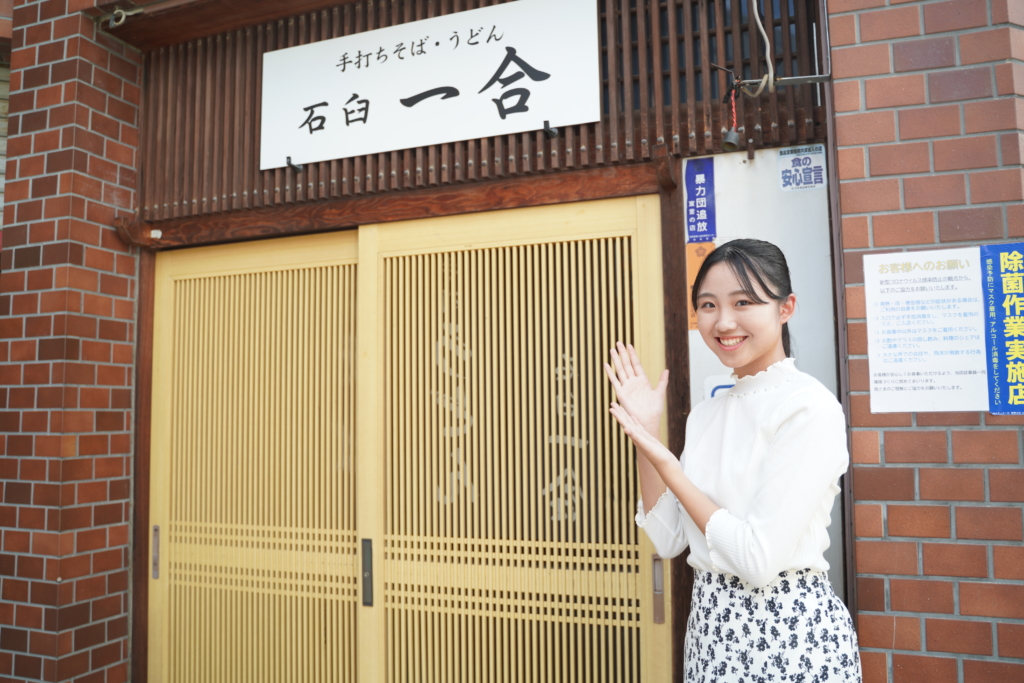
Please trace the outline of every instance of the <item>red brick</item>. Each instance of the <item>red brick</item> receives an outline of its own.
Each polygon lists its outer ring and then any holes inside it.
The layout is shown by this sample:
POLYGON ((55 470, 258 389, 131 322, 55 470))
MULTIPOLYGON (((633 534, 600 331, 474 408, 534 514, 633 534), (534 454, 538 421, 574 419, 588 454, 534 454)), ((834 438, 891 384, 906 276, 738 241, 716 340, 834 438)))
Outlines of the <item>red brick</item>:
POLYGON ((971 197, 972 203, 1017 201, 1024 200, 1024 169, 1018 168, 971 173, 971 197))
POLYGON ((1024 664, 996 661, 982 661, 964 660, 964 683, 1021 683, 1024 679, 1024 664))
POLYGON ((870 246, 869 238, 868 219, 865 215, 857 217, 843 217, 841 223, 841 227, 843 246, 846 249, 859 248, 865 248, 870 246))
POLYGON ((892 112, 884 111, 855 114, 848 114, 836 117, 836 134, 838 145, 843 146, 884 142, 891 142, 895 140, 895 120, 892 112))
POLYGON ((939 212, 938 217, 940 241, 968 241, 998 238, 1002 236, 1003 228, 1002 210, 998 207, 983 207, 977 208, 948 210, 939 212))
POLYGON ((867 104, 867 109, 880 109, 889 106, 905 106, 909 104, 925 104, 925 77, 921 75, 911 76, 894 76, 890 78, 878 78, 865 81, 864 85, 867 104))
POLYGON ((881 505, 870 505, 858 504, 854 506, 854 523, 855 535, 858 537, 875 537, 879 538, 883 536, 882 513, 881 505))
POLYGON ((1024 95, 1024 65, 1017 63, 999 63, 994 66, 996 77, 996 91, 997 95, 1024 95))
POLYGON ((960 543, 941 544, 937 543, 923 543, 922 552, 925 575, 937 576, 984 577, 988 576, 988 563, 986 547, 982 545, 972 545, 960 543))
POLYGON ((1024 546, 1018 545, 1005 546, 997 545, 993 546, 994 572, 994 577, 998 579, 1024 580, 1024 546))
POLYGON ((914 500, 914 469, 910 468, 874 467, 856 467, 853 472, 854 496, 855 500, 914 500))
POLYGON ((966 539, 1007 540, 1019 541, 1024 539, 1024 524, 1022 524, 1022 511, 1020 507, 963 507, 957 506, 956 511, 957 538, 966 539))
POLYGON ((1019 98, 1001 98, 979 102, 969 102, 964 105, 964 133, 975 133, 1006 130, 1014 130, 1024 126, 1024 102, 1019 98))
POLYGON ((1012 33, 1020 30, 1004 27, 993 30, 961 34, 960 39, 961 64, 971 64, 1004 60, 1014 58, 1021 59, 1024 55, 1015 53, 1024 49, 1024 44, 1018 47, 1013 44, 1012 33))
POLYGON ((920 468, 918 472, 920 496, 922 500, 961 501, 983 501, 985 497, 984 474, 981 469, 925 468, 920 468))
POLYGON ((851 45, 857 43, 856 32, 856 18, 853 14, 843 16, 829 18, 829 35, 831 46, 837 46, 851 45))
POLYGON ((981 431, 954 431, 952 436, 953 454, 953 461, 957 463, 974 463, 978 464, 993 463, 1019 463, 1017 444, 1017 438, 1018 432, 1006 430, 983 430, 981 431))
POLYGON ((958 683, 957 659, 931 656, 899 654, 893 654, 893 683, 958 683))
POLYGON ((979 2, 975 0, 951 0, 947 2, 933 3, 924 6, 924 18, 925 32, 930 34, 957 30, 961 29, 982 27, 988 25, 988 20, 986 3, 979 2))
POLYGON ((865 12, 860 15, 860 42, 866 42, 903 38, 920 35, 920 22, 919 11, 916 6, 901 7, 901 8, 871 12, 865 12))
POLYGON ((934 103, 986 98, 993 96, 992 86, 991 67, 978 67, 934 72, 928 74, 928 85, 930 101, 934 103))
POLYGON ((889 49, 887 44, 874 45, 832 49, 832 72, 834 78, 839 79, 885 74, 890 73, 890 66, 889 49))
POLYGON ((851 458, 854 463, 869 464, 875 464, 880 462, 879 457, 879 445, 878 432, 874 431, 854 431, 852 434, 852 451, 851 458))
POLYGON ((995 136, 984 136, 942 140, 938 140, 933 143, 935 164, 935 171, 941 171, 993 167, 998 165, 995 136))
POLYGON ((889 504, 887 508, 888 536, 946 538, 950 537, 950 506, 938 505, 897 505, 889 504))
POLYGON ((1006 657, 1012 657, 1024 659, 1024 624, 1010 624, 1002 623, 997 625, 998 633, 998 653, 1001 658, 1006 657))
POLYGON ((931 170, 928 143, 924 142, 887 145, 874 145, 869 147, 870 173, 872 177, 913 173, 927 172, 931 170))
POLYGON ((967 616, 979 616, 1012 618, 1019 619, 1024 618, 1024 585, 976 583, 960 582, 960 614, 967 616))
POLYGON ((959 620, 935 619, 926 619, 926 646, 929 651, 947 652, 982 655, 989 655, 993 654, 992 631, 991 624, 987 622, 959 620))
POLYGON ((857 587, 858 607, 861 613, 865 611, 885 611, 885 579, 877 578, 857 577, 857 587))
POLYGON ((960 114, 959 106, 954 105, 934 107, 924 107, 899 111, 899 136, 901 140, 928 138, 955 135, 959 135, 961 131, 960 114))
POLYGON ((1024 502, 1024 469, 990 469, 988 472, 991 501, 996 502, 1024 502))
POLYGON ((1024 134, 1016 133, 1002 135, 1000 138, 1000 146, 1004 165, 1020 164, 1024 158, 1024 134))
POLYGON ((912 213, 900 212, 900 213, 876 215, 873 219, 873 234, 875 246, 897 246, 913 244, 926 244, 934 242, 934 218, 932 212, 922 212, 912 213))
POLYGON ((962 174, 951 174, 949 175, 934 175, 906 178, 904 182, 904 195, 906 208, 917 208, 963 204, 966 200, 966 192, 965 179, 962 174))
POLYGON ((920 626, 919 619, 911 617, 901 617, 886 615, 877 615, 859 614, 858 619, 858 638, 860 647, 908 650, 920 650, 920 626))
POLYGON ((896 210, 900 208, 899 184, 897 179, 887 179, 844 183, 840 189, 841 207, 843 214, 862 213, 896 210))
POLYGON ((833 83, 834 103, 836 111, 842 113, 860 109, 860 81, 846 81, 833 83))
POLYGON ((847 341, 850 354, 867 354, 867 328, 866 323, 860 323, 850 322, 847 327, 847 341))
POLYGON ((888 431, 884 435, 885 463, 909 463, 947 462, 948 458, 947 449, 947 437, 945 431, 888 431))
POLYGON ((952 614, 954 610, 953 584, 945 581, 905 579, 892 578, 890 582, 890 601, 891 609, 895 611, 902 611, 952 614))
POLYGON ((916 544, 911 542, 877 541, 855 541, 856 548, 855 553, 857 572, 863 574, 918 574, 918 566, 916 544))
POLYGON ((865 173, 864 152, 863 148, 838 149, 838 166, 840 180, 865 178, 865 173))

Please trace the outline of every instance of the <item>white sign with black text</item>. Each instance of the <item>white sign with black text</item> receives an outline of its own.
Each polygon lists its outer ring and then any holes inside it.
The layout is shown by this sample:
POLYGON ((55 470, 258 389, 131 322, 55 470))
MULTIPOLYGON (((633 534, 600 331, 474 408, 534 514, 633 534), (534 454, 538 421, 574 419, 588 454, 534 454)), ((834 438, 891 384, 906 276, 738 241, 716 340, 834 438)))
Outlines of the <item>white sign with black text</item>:
POLYGON ((600 119, 600 73, 596 0, 519 0, 266 53, 263 64, 260 166, 263 170, 285 166, 289 156, 295 165, 471 139, 541 130, 547 120, 552 128, 592 122, 600 119))
POLYGON ((985 350, 985 325, 978 247, 868 255, 863 256, 870 377, 870 408, 872 413, 903 412, 982 411, 989 408, 985 350))

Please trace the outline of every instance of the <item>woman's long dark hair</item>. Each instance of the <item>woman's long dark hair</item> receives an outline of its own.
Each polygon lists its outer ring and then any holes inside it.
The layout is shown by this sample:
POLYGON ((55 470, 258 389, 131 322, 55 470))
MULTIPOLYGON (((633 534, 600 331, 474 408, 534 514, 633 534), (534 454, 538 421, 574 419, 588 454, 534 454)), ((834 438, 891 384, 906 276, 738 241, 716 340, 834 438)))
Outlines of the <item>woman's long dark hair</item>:
MULTIPOLYGON (((700 267, 692 288, 691 303, 696 311, 698 306, 697 300, 701 285, 711 267, 720 263, 727 263, 739 281, 745 294, 753 301, 760 304, 768 303, 759 296, 754 282, 773 300, 781 302, 786 300, 792 293, 790 274, 785 257, 778 247, 768 242, 754 239, 738 239, 725 243, 711 252, 700 267)), ((782 338, 784 351, 788 358, 791 354, 791 348, 788 322, 782 325, 782 338)))

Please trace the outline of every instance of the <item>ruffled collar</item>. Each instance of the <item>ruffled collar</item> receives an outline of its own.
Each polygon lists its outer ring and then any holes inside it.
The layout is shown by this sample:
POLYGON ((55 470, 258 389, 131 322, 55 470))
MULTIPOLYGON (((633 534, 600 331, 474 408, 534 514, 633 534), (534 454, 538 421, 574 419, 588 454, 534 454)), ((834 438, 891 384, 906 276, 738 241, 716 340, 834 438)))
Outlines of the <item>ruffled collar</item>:
POLYGON ((794 358, 786 358, 771 365, 766 369, 755 374, 739 378, 734 373, 732 377, 736 383, 727 393, 734 396, 740 396, 772 389, 792 380, 798 375, 799 371, 796 367, 794 358))

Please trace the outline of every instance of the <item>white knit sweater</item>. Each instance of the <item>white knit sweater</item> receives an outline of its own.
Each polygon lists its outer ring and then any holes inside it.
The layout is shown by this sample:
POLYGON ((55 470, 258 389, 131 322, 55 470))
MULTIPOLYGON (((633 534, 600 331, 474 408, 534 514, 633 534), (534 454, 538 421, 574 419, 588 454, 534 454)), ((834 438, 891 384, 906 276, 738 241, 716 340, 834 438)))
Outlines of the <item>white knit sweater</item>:
POLYGON ((829 544, 827 529, 834 497, 839 493, 838 480, 848 467, 846 424, 839 402, 819 381, 795 368, 793 359, 785 359, 756 375, 740 378, 732 389, 694 407, 687 421, 685 450, 679 461, 685 473, 697 487, 722 509, 714 513, 706 526, 707 536, 702 534, 673 494, 667 491, 645 515, 641 500, 636 518, 663 558, 678 556, 689 544, 691 550, 688 563, 696 569, 729 573, 754 586, 765 586, 783 570, 798 569, 828 570, 829 565, 822 554, 829 544))

